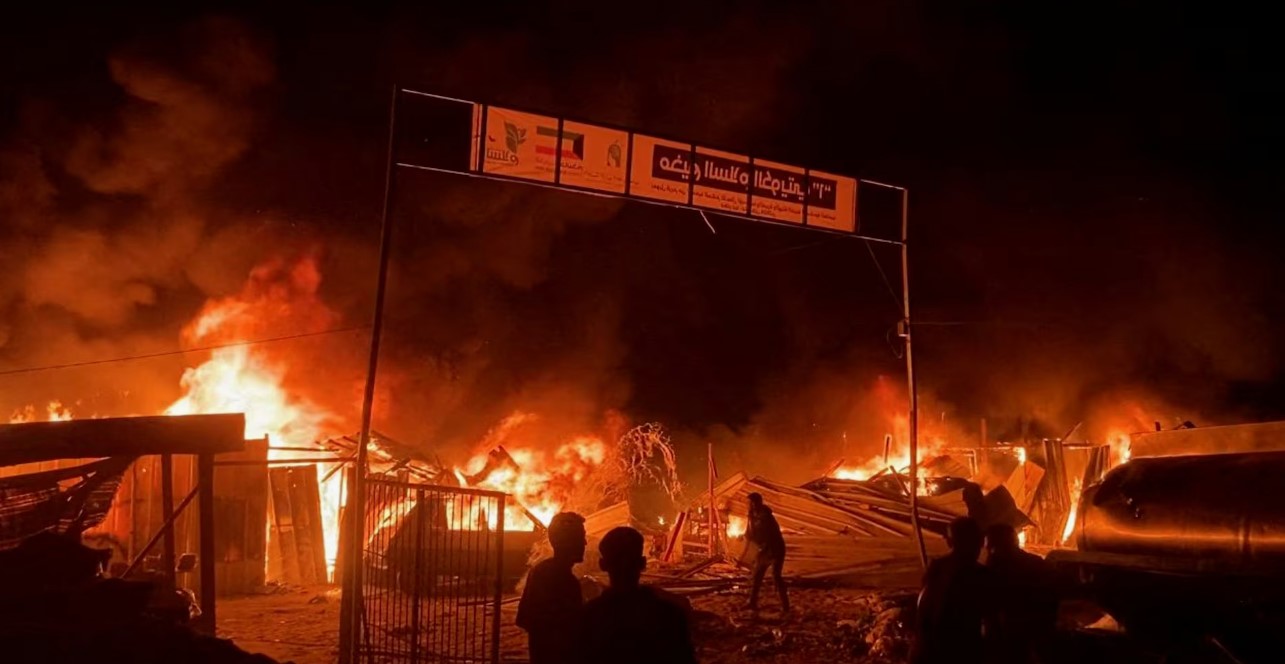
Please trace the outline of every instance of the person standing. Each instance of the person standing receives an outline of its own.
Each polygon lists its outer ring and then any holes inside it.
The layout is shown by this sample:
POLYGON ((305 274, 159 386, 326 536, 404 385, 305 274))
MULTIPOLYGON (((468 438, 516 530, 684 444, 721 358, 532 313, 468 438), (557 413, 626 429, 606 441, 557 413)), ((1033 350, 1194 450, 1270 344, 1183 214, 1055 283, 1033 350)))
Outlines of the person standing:
POLYGON ((950 523, 947 538, 951 551, 947 555, 932 561, 926 571, 917 606, 915 636, 911 653, 911 664, 978 664, 984 661, 983 624, 987 617, 991 587, 987 571, 978 561, 983 545, 983 533, 977 521, 969 517, 960 517, 950 523))
POLYGON ((528 633, 530 664, 569 664, 575 661, 577 626, 579 622, 583 603, 580 583, 572 572, 574 565, 583 561, 587 542, 583 516, 565 511, 556 515, 549 524, 547 534, 554 553, 553 557, 536 564, 529 573, 518 608, 516 625, 528 633))
POLYGON ((640 584, 640 577, 647 563, 643 554, 644 538, 636 529, 619 526, 607 533, 599 543, 600 567, 609 574, 610 586, 602 594, 585 605, 578 646, 580 664, 695 664, 696 660, 686 613, 678 603, 653 588, 640 584))
POLYGON ((1006 524, 996 524, 987 529, 986 544, 988 553, 986 565, 994 588, 995 608, 988 623, 986 637, 995 661, 1005 664, 1030 664, 1039 661, 1053 635, 1057 618, 1058 600, 1051 567, 1044 559, 1021 549, 1015 528, 1006 524))
POLYGON ((774 584, 779 597, 782 613, 789 613, 789 600, 782 574, 786 550, 785 542, 780 527, 773 514, 771 508, 766 505, 761 494, 756 492, 748 494, 749 512, 748 525, 746 535, 747 547, 753 544, 757 549, 757 554, 753 562, 753 574, 749 602, 750 612, 757 613, 758 597, 766 571, 771 568, 774 584))

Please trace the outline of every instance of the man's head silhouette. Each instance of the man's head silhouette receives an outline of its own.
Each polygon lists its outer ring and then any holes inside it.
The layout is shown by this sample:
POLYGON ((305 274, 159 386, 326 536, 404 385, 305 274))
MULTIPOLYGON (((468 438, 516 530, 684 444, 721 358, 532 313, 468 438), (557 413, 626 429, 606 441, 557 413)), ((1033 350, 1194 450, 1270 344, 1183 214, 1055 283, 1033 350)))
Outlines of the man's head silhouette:
POLYGON ((583 562, 587 543, 586 532, 584 527, 585 519, 579 514, 572 512, 563 512, 554 516, 548 527, 548 538, 553 549, 555 558, 575 563, 583 562))
POLYGON ((976 520, 970 517, 958 517, 950 523, 947 534, 947 539, 954 555, 970 560, 976 560, 980 554, 983 546, 983 533, 980 526, 976 520))
POLYGON ((636 586, 646 565, 646 560, 643 554, 644 538, 637 530, 629 527, 618 527, 613 529, 604 536, 599 545, 600 559, 600 567, 608 573, 613 588, 636 586))
POLYGON ((751 492, 753 493, 748 494, 747 499, 751 507, 761 507, 764 503, 762 495, 756 492, 751 492))
POLYGON ((1003 555, 1011 553, 1020 549, 1016 528, 1008 524, 995 524, 986 529, 986 545, 989 555, 993 556, 997 554, 1003 555))

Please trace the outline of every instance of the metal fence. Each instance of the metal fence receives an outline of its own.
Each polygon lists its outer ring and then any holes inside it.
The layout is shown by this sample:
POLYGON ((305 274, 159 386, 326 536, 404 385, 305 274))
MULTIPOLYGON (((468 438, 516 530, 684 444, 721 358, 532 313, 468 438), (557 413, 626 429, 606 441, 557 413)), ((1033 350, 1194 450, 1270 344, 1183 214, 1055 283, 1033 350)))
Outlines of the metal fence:
POLYGON ((501 493, 371 478, 366 483, 367 532, 362 549, 363 576, 360 663, 446 662, 499 662, 500 605, 503 579, 503 541, 505 494, 501 493))

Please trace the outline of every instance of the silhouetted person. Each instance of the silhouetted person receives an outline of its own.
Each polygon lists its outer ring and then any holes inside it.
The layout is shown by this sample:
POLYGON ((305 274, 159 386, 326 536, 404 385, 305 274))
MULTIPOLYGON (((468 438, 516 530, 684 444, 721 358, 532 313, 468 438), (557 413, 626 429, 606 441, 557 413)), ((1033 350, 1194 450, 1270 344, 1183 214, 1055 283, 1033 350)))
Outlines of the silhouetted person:
POLYGON ((679 605, 649 587, 640 585, 640 576, 647 562, 643 554, 644 538, 638 531, 627 527, 618 527, 607 533, 599 543, 600 566, 610 576, 610 587, 585 605, 581 636, 581 664, 694 664, 695 656, 686 616, 679 605))
POLYGON ((961 517, 950 523, 947 539, 952 551, 945 556, 932 561, 927 569, 918 602, 916 633, 911 660, 913 664, 935 664, 943 662, 954 664, 971 664, 983 661, 983 622, 987 614, 988 594, 991 590, 987 570, 977 561, 983 545, 983 534, 976 520, 969 517, 961 517))
POLYGON ((757 612, 758 597, 766 571, 771 568, 774 584, 780 600, 782 612, 789 612, 789 600, 782 573, 786 549, 785 542, 779 526, 770 508, 764 504, 762 496, 757 493, 750 493, 748 497, 749 507, 748 525, 746 534, 747 546, 751 544, 757 548, 757 555, 753 563, 754 567, 749 602, 750 611, 757 612))
POLYGON ((990 526, 986 535, 988 555, 987 564, 993 588, 994 609, 988 621, 987 637, 994 660, 998 662, 1027 664, 1040 661, 1040 653, 1050 640, 1055 627, 1058 600, 1051 568, 1044 559, 1021 549, 1015 528, 1004 523, 990 526))
POLYGON ((518 608, 516 624, 528 633, 530 660, 532 664, 567 664, 575 660, 575 637, 583 603, 580 584, 572 572, 574 565, 583 561, 587 543, 583 516, 565 511, 555 516, 548 527, 548 536, 555 555, 535 565, 530 571, 518 608))

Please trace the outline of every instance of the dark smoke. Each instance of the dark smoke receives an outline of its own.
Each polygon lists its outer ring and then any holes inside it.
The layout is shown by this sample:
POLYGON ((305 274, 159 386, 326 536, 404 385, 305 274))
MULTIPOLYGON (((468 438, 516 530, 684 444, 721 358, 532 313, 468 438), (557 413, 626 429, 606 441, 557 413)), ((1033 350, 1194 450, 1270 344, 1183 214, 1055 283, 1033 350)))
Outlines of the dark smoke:
MULTIPOLYGON (((388 92, 392 80, 447 94, 594 119, 910 186, 916 336, 925 424, 964 439, 986 418, 993 438, 1061 434, 1083 420, 1089 438, 1120 428, 1280 417, 1281 273, 1272 254, 1280 233, 1255 227, 1278 217, 1270 171, 1253 159, 1281 143, 1250 83, 1235 76, 1258 55, 1211 57, 1145 29, 1155 12, 1112 8, 1106 25, 1090 9, 1054 22, 1013 7, 835 6, 658 9, 634 19, 565 14, 534 5, 502 12, 471 8, 449 22, 428 5, 391 11, 265 9, 245 22, 198 21, 177 34, 130 42, 107 58, 113 99, 77 113, 65 99, 28 99, 0 155, 0 258, 11 268, 0 279, 0 363, 13 368, 168 350, 206 297, 238 292, 252 265, 321 243, 322 297, 351 325, 369 320, 388 92)), ((705 441, 714 440, 725 468, 806 476, 842 456, 876 455, 905 396, 893 329, 900 286, 895 252, 875 251, 894 293, 891 298, 865 247, 714 219, 716 236, 694 215, 435 176, 407 175, 398 182, 396 246, 376 427, 431 449, 467 449, 512 411, 539 411, 546 440, 612 427, 613 413, 672 426, 689 465, 700 470, 705 441)), ((120 371, 99 368, 0 378, 0 406, 83 399, 99 411, 149 412, 173 397, 181 359, 127 364, 131 394, 123 397, 120 371)), ((355 418, 363 339, 346 338, 303 371, 329 403, 355 418)))

